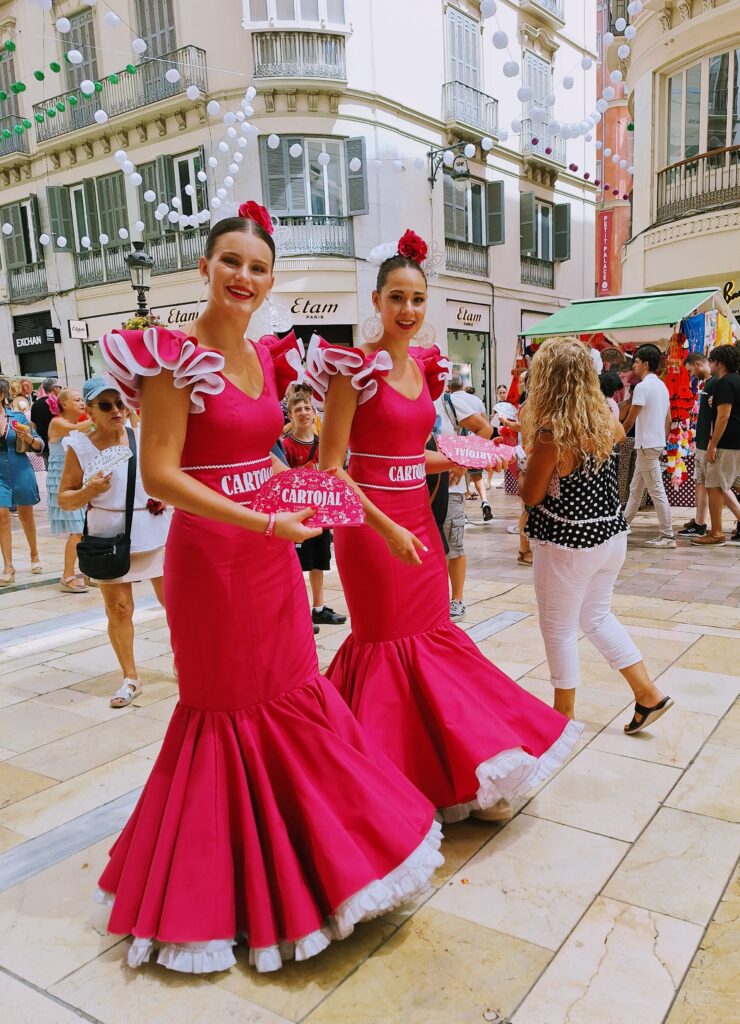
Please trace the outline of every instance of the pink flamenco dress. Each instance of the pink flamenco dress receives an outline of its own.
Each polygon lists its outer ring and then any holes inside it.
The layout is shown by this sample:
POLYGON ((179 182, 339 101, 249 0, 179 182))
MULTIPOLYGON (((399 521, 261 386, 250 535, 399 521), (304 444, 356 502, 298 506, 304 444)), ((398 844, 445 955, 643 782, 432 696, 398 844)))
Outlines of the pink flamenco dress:
MULTIPOLYGON (((319 672, 304 582, 293 543, 175 510, 165 554, 165 600, 179 682, 179 698, 158 757, 135 810, 113 848, 99 883, 99 898, 113 905, 108 930, 135 936, 127 960, 132 967, 148 961, 156 944, 158 964, 187 973, 223 970, 235 964, 232 946, 244 936, 250 948, 250 962, 261 972, 277 970, 285 958, 306 959, 324 950, 332 939, 349 936, 357 922, 380 915, 423 890, 442 859, 434 808, 374 746, 334 687, 319 672)), ((265 381, 260 395, 253 400, 223 376, 223 357, 179 333, 156 328, 108 334, 101 343, 111 374, 132 407, 138 405, 142 378, 170 370, 175 388, 191 388, 191 407, 182 459, 183 471, 243 506, 272 474, 270 451, 284 426, 279 399, 300 368, 301 345, 294 337, 265 339, 256 345, 265 381)))
POLYGON ((466 633, 450 622, 447 571, 442 543, 432 514, 425 479, 425 444, 435 422, 434 400, 442 393, 448 365, 436 347, 410 350, 420 370, 421 392, 415 401, 404 397, 384 379, 392 365, 389 354, 382 349, 368 357, 359 350, 331 347, 315 338, 308 355, 308 378, 320 403, 336 373, 349 376, 360 395, 351 430, 349 474, 381 511, 416 535, 428 549, 420 567, 407 566, 392 555, 382 537, 368 526, 335 530, 336 559, 351 617, 352 632, 340 648, 327 672, 372 740, 437 807, 447 822, 461 821, 472 812, 493 807, 501 798, 510 800, 545 781, 563 763, 583 729, 526 692, 486 659, 466 633))

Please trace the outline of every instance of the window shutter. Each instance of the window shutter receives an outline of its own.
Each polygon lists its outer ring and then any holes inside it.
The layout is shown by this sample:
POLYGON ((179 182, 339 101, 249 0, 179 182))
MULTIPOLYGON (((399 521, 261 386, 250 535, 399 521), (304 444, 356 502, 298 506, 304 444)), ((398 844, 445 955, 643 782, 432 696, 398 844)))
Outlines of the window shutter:
POLYGON ((455 208, 455 221, 454 236, 458 241, 467 242, 470 240, 468 236, 468 190, 458 191, 453 182, 453 196, 455 208))
POLYGON ((9 269, 17 268, 26 266, 26 254, 23 235, 21 212, 19 203, 14 203, 4 207, 0 211, 0 218, 3 223, 10 223, 14 229, 12 235, 3 236, 6 256, 6 264, 9 269))
POLYGON ((147 43, 147 57, 158 57, 172 52, 177 48, 175 18, 174 13, 173 0, 136 0, 136 6, 137 24, 140 37, 147 43))
POLYGON ((84 181, 85 200, 88 222, 87 226, 92 249, 100 249, 99 236, 101 232, 95 179, 89 178, 84 181))
POLYGON ((307 202, 305 170, 306 154, 306 140, 301 138, 288 138, 282 140, 281 148, 284 161, 284 175, 288 185, 287 191, 288 213, 298 216, 306 215, 311 212, 307 202), (300 144, 304 152, 297 158, 292 157, 289 152, 291 146, 296 143, 300 144))
MULTIPOLYGON (((166 203, 170 208, 171 200, 177 193, 176 187, 174 161, 171 156, 161 156, 156 159, 156 189, 159 203, 166 203)), ((161 223, 165 231, 172 231, 177 229, 177 225, 172 225, 166 218, 161 223)))
POLYGON ((195 184, 198 212, 202 211, 208 208, 208 199, 207 182, 200 182, 197 177, 198 172, 205 169, 206 163, 205 149, 202 144, 199 148, 199 153, 194 162, 196 179, 195 184))
POLYGON ((110 244, 116 245, 120 243, 118 232, 121 227, 128 227, 128 214, 126 201, 124 176, 122 172, 117 172, 97 179, 98 189, 99 211, 101 231, 109 236, 110 244))
MULTIPOLYGON (((41 220, 38 199, 36 194, 29 195, 31 218, 31 222, 30 229, 33 236, 33 247, 37 254, 37 260, 40 264, 44 262, 44 257, 43 250, 38 240, 41 233, 41 220)), ((71 235, 71 217, 70 219, 70 233, 65 234, 69 241, 71 235)))
POLYGON ((568 261, 571 257, 571 208, 569 203, 558 204, 553 207, 553 261, 558 262, 568 261))
POLYGON ((66 187, 48 186, 46 190, 53 250, 65 252, 71 251, 74 235, 69 191, 66 187), (64 236, 68 241, 68 247, 59 247, 56 240, 60 236, 64 236))
POLYGON ((143 234, 145 239, 159 238, 163 230, 162 222, 157 220, 154 215, 159 200, 158 195, 157 183, 156 162, 153 161, 139 166, 138 170, 142 177, 142 184, 139 191, 141 218, 145 225, 143 234), (156 198, 152 203, 144 201, 143 194, 149 190, 154 191, 156 198))
POLYGON ((453 8, 448 8, 447 17, 447 40, 449 79, 477 88, 480 84, 480 30, 479 23, 453 8))
POLYGON ((302 172, 304 155, 296 159, 290 158, 287 151, 289 147, 285 140, 281 140, 281 145, 275 150, 267 146, 267 141, 264 137, 260 139, 262 181, 265 204, 272 215, 279 217, 289 215, 288 190, 288 179, 287 162, 289 158, 296 165, 300 164, 302 172))
POLYGON ((366 143, 363 137, 349 139, 345 141, 345 157, 347 196, 347 212, 349 216, 367 215, 369 211, 369 202, 366 160, 366 143), (361 168, 355 172, 350 170, 350 162, 358 158, 361 162, 361 168))
POLYGON ((454 187, 450 175, 444 173, 443 177, 444 185, 444 220, 445 238, 451 240, 455 238, 454 230, 455 222, 454 187))
POLYGON ((505 244, 505 227, 504 184, 503 180, 486 183, 487 236, 487 242, 488 246, 505 244))
POLYGON ((520 250, 522 255, 535 256, 537 251, 536 204, 534 193, 522 192, 520 196, 520 250))
POLYGON ((83 61, 80 65, 65 64, 68 90, 76 89, 84 79, 97 80, 98 72, 94 28, 94 11, 88 8, 73 15, 69 18, 72 27, 69 33, 65 36, 65 49, 78 49, 83 55, 83 61))

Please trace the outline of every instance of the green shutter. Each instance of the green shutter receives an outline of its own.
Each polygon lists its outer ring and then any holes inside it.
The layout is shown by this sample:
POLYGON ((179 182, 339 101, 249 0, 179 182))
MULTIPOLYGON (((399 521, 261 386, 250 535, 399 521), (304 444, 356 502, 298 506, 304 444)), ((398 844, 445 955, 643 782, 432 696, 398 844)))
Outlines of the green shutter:
POLYGON ((571 208, 569 203, 558 204, 553 207, 553 262, 562 262, 571 259, 571 208))
POLYGON ((487 228, 487 242, 488 246, 505 244, 505 230, 504 181, 495 181, 487 183, 486 188, 487 228))
MULTIPOLYGON (((171 210, 171 199, 177 195, 175 177, 174 160, 169 156, 161 156, 156 158, 156 168, 158 203, 166 203, 171 210)), ((166 231, 173 231, 177 229, 177 224, 173 225, 165 218, 162 224, 166 231)))
POLYGON ((162 222, 157 220, 154 215, 159 201, 158 197, 156 163, 151 162, 139 166, 138 170, 142 177, 142 184, 139 191, 141 210, 141 218, 145 226, 143 234, 145 239, 159 238, 163 230, 162 222), (143 197, 148 190, 152 190, 157 198, 152 202, 146 202, 143 197))
POLYGON ((267 144, 267 140, 263 137, 260 141, 263 196, 270 213, 278 217, 294 215, 307 215, 305 178, 305 140, 298 138, 282 138, 280 146, 276 149, 271 149, 267 144), (302 151, 298 157, 291 157, 289 150, 295 144, 301 145, 302 151))
POLYGON ((33 194, 29 195, 30 215, 31 222, 30 229, 34 240, 33 244, 37 254, 37 262, 44 264, 44 253, 39 241, 39 236, 41 233, 41 221, 39 205, 37 195, 33 194))
POLYGON ((3 224, 8 223, 13 226, 13 232, 10 236, 3 235, 6 257, 6 262, 8 269, 23 267, 27 265, 25 245, 24 244, 20 203, 12 203, 0 209, 0 220, 3 224))
POLYGON ((537 249, 536 204, 535 193, 523 192, 520 195, 520 248, 521 254, 531 256, 536 255, 537 249))
POLYGON ((120 244, 118 232, 121 227, 128 228, 128 215, 125 191, 125 179, 122 172, 116 172, 97 179, 98 203, 101 233, 107 234, 112 244, 120 244))
POLYGON ((451 178, 449 174, 443 174, 444 196, 444 222, 445 238, 451 240, 455 238, 454 231, 455 212, 454 195, 454 187, 451 178))
POLYGON ((92 249, 100 249, 99 237, 100 233, 100 223, 95 179, 89 178, 84 181, 84 190, 87 215, 88 222, 87 227, 92 249))
POLYGON ((368 215, 369 211, 369 196, 366 155, 366 144, 363 136, 346 140, 344 144, 345 148, 345 158, 347 201, 347 212, 348 216, 368 215), (356 172, 350 170, 350 162, 358 158, 361 162, 361 168, 356 172))
POLYGON ((204 146, 200 145, 198 155, 194 161, 194 165, 196 177, 195 185, 197 202, 197 210, 199 212, 208 208, 208 199, 207 182, 200 182, 197 178, 198 172, 205 169, 206 163, 205 151, 204 146))
POLYGON ((306 151, 307 141, 302 138, 291 137, 283 139, 281 149, 284 155, 285 178, 287 186, 287 193, 288 213, 297 216, 303 216, 311 213, 306 196, 306 179, 305 175, 306 151), (295 144, 301 145, 303 152, 297 157, 291 157, 289 150, 295 144))
POLYGON ((66 187, 54 186, 47 186, 47 196, 52 244, 54 251, 68 252, 72 251, 74 239, 71 205, 69 192, 66 187), (64 247, 58 246, 57 241, 59 236, 63 236, 67 239, 68 245, 64 247))

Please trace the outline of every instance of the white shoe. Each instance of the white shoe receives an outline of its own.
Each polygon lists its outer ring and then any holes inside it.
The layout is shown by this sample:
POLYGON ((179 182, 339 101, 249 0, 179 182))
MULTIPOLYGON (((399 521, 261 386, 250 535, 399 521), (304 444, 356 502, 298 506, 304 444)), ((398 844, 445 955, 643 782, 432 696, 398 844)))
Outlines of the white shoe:
POLYGON ((452 622, 460 621, 465 617, 466 607, 463 601, 453 600, 450 604, 450 618, 452 622))
POLYGON ((644 546, 651 548, 659 548, 674 549, 678 546, 674 537, 668 537, 660 535, 659 537, 645 541, 644 546))
POLYGON ((511 535, 517 535, 520 533, 520 529, 518 525, 512 525, 507 528, 507 533, 511 535))
POLYGON ((475 810, 471 811, 471 817, 484 821, 491 822, 505 822, 511 820, 513 813, 511 805, 505 798, 501 798, 489 808, 475 810))

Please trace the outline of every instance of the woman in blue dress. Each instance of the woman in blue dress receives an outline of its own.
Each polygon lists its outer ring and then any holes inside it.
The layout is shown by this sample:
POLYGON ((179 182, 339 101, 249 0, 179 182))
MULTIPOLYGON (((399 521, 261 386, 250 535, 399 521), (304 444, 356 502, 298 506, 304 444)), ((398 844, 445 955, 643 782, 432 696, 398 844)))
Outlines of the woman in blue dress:
POLYGON ((40 453, 44 447, 43 441, 33 429, 26 416, 3 406, 0 410, 0 551, 3 561, 3 571, 0 577, 0 587, 6 587, 15 583, 15 570, 13 566, 10 509, 15 506, 29 547, 32 573, 39 574, 43 572, 38 553, 36 530, 33 508, 40 500, 36 476, 26 453, 17 452, 17 443, 20 438, 19 447, 40 453))

